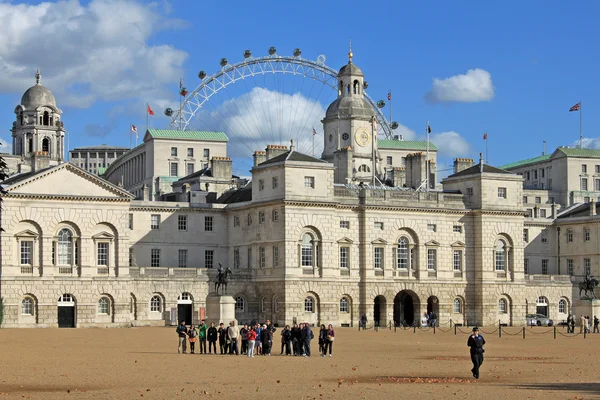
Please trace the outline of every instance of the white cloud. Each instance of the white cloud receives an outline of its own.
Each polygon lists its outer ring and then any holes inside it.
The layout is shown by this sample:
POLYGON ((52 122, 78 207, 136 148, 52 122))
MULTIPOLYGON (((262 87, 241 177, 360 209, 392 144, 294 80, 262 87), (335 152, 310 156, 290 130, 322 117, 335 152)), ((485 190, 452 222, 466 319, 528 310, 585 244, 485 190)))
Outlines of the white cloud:
POLYGON ((12 151, 12 145, 6 141, 2 139, 0 139, 0 153, 9 153, 9 155, 12 151))
POLYGON ((393 135, 401 136, 404 140, 415 140, 417 136, 416 132, 413 130, 404 125, 400 124, 397 125, 399 125, 397 129, 393 130, 393 135))
POLYGON ((453 158, 466 156, 470 153, 471 147, 467 140, 458 133, 454 131, 449 131, 445 132, 435 133, 430 136, 430 140, 439 148, 438 152, 440 156, 453 158))
POLYGON ((482 69, 477 68, 469 70, 466 74, 455 75, 445 79, 434 78, 432 84, 431 90, 425 95, 425 99, 429 102, 433 103, 452 102, 472 102, 489 101, 493 99, 495 92, 490 73, 482 69))
POLYGON ((42 73, 42 83, 51 89, 57 98, 58 105, 86 108, 98 100, 111 101, 133 99, 168 99, 166 84, 172 84, 183 74, 182 65, 188 53, 168 45, 149 45, 148 40, 157 32, 182 26, 182 22, 165 16, 169 11, 168 3, 145 3, 132 0, 95 0, 82 4, 77 0, 70 0, 53 3, 46 2, 35 5, 0 3, 0 24, 2 31, 0 38, 0 92, 21 93, 26 88, 33 85, 35 69, 39 67, 42 73))
MULTIPOLYGON (((596 137, 598 138, 583 138, 582 141, 582 146, 583 148, 594 149, 600 149, 600 137, 596 137)), ((569 146, 571 147, 575 147, 579 146, 579 141, 576 141, 569 146)))

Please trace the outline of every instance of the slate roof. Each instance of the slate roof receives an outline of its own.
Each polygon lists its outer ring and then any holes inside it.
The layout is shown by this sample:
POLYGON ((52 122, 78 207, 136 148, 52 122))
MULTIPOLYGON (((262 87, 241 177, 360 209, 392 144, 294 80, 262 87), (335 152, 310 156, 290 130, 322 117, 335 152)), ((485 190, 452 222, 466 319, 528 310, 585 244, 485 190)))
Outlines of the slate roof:
MULTIPOLYGON (((579 217, 589 217, 590 203, 583 203, 573 207, 570 209, 563 212, 558 215, 557 219, 561 220, 562 219, 572 218, 579 217)), ((596 209, 596 215, 600 215, 600 203, 595 203, 596 209)))
POLYGON ((554 153, 539 156, 503 165, 499 168, 504 169, 511 169, 549 160, 551 158, 556 154, 557 155, 563 154, 568 157, 578 157, 587 158, 600 157, 600 149, 584 149, 564 147, 558 147, 554 153))
POLYGON ((224 132, 200 131, 193 131, 171 130, 150 129, 146 132, 153 138, 181 139, 190 139, 199 140, 218 141, 226 142, 230 140, 224 132))
MULTIPOLYGON (((381 149, 392 149, 415 150, 420 150, 427 151, 427 141, 408 141, 392 139, 380 139, 377 146, 381 149)), ((430 141, 429 144, 429 149, 432 151, 437 151, 438 147, 430 141)))
POLYGON ((216 203, 228 204, 242 202, 247 202, 252 200, 252 187, 250 183, 244 187, 239 189, 233 190, 228 191, 222 194, 216 201, 216 203))
MULTIPOLYGON (((447 177, 449 178, 458 177, 470 175, 474 174, 478 174, 481 172, 481 168, 480 164, 476 164, 476 165, 454 174, 447 177)), ((485 164, 483 166, 483 173, 487 173, 513 174, 511 172, 501 169, 485 164)))
POLYGON ((588 149, 584 148, 582 149, 576 148, 572 148, 563 147, 556 149, 559 151, 563 153, 567 156, 574 157, 600 157, 600 149, 588 149))
POLYGON ((310 162, 321 163, 326 163, 326 161, 317 158, 301 153, 294 151, 296 150, 292 150, 281 154, 259 164, 260 165, 266 165, 286 161, 310 162))
POLYGON ((41 173, 50 169, 54 167, 49 167, 41 170, 22 173, 17 174, 10 177, 5 180, 1 183, 4 186, 10 186, 25 180, 37 174, 41 173))

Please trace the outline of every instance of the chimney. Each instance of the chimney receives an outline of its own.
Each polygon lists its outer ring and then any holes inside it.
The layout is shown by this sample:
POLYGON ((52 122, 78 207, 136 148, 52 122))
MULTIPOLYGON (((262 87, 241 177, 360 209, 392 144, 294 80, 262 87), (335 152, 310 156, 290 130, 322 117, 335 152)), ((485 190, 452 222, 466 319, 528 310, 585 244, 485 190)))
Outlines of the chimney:
POLYGON ((32 172, 36 172, 49 167, 50 161, 50 157, 48 152, 42 151, 36 151, 32 156, 32 172))
POLYGON ((221 179, 225 179, 229 180, 232 176, 232 160, 228 157, 218 157, 216 156, 211 159, 211 169, 213 178, 221 179))
POLYGON ((482 153, 479 153, 479 158, 480 172, 483 173, 484 167, 483 161, 483 157, 482 153))
POLYGON ((288 147, 283 145, 268 145, 266 149, 266 160, 269 160, 275 157, 288 151, 288 147))
POLYGON ((596 202, 592 200, 590 203, 590 207, 589 214, 591 216, 596 216, 596 202))
POLYGON ((142 200, 145 201, 151 201, 150 187, 146 184, 144 184, 143 187, 143 196, 142 200))
POLYGON ((264 151, 255 151, 253 157, 254 161, 253 166, 256 166, 265 161, 266 161, 266 152, 264 151))
POLYGON ((421 152, 417 153, 411 153, 406 156, 405 175, 405 183, 407 187, 416 189, 420 186, 422 182, 426 179, 427 175, 426 166, 426 158, 424 153, 421 152))
POLYGON ((551 206, 551 217, 552 219, 556 218, 556 204, 553 202, 551 206))
POLYGON ((469 168, 473 166, 474 164, 474 160, 470 158, 456 158, 454 161, 454 173, 457 173, 469 168))

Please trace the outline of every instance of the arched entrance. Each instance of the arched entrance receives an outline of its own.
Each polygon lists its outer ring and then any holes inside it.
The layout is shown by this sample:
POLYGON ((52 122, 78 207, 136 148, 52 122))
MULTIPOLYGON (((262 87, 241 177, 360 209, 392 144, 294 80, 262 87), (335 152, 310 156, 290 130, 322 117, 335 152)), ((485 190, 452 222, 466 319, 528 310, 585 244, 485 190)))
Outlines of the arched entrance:
POLYGON ((379 294, 374 300, 374 308, 373 312, 374 324, 378 326, 381 326, 385 324, 386 301, 385 297, 379 294))
MULTIPOLYGON (((430 296, 427 301, 427 312, 430 317, 432 314, 435 314, 436 324, 436 326, 439 320, 439 299, 435 296, 430 296)), ((431 324, 432 322, 430 319, 429 323, 431 324)))
POLYGON ((177 322, 185 321, 186 326, 192 324, 193 304, 193 299, 190 293, 184 292, 179 296, 177 301, 178 305, 178 313, 177 322))
POLYGON ((76 324, 76 306, 74 297, 70 294, 64 294, 58 298, 58 328, 75 328, 76 324))
POLYGON ((411 326, 418 320, 419 310, 419 298, 414 292, 407 290, 403 290, 396 295, 394 301, 394 323, 398 326, 411 326))

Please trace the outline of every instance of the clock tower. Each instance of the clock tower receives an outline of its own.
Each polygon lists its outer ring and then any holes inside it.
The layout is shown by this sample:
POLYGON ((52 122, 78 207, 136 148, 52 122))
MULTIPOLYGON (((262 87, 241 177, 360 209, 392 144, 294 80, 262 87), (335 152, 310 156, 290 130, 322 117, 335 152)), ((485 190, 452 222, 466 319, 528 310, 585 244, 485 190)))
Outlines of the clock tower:
POLYGON ((335 183, 371 183, 374 175, 379 178, 381 170, 377 141, 376 117, 372 106, 364 96, 365 85, 363 71, 352 62, 353 53, 350 49, 348 64, 342 67, 337 75, 338 81, 338 95, 336 100, 329 105, 325 117, 322 121, 324 130, 324 150, 322 155, 323 159, 335 165, 334 179, 335 183))

